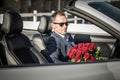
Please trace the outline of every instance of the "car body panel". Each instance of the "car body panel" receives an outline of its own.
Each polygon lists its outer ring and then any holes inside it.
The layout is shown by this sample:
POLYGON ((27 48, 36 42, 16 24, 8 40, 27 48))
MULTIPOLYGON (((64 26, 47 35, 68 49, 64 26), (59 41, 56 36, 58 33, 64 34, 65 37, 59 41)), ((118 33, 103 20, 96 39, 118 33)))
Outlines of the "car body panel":
POLYGON ((52 65, 47 65, 49 66, 45 65, 38 66, 24 67, 26 66, 22 67, 17 67, 1 68, 0 71, 0 80, 81 80, 79 79, 86 80, 119 80, 120 78, 120 76, 117 74, 120 74, 120 71, 119 66, 120 62, 115 61, 117 62, 112 61, 114 62, 108 62, 96 63, 92 63, 74 64, 52 65), (114 66, 115 65, 117 66, 114 66))
MULTIPOLYGON (((108 24, 117 29, 120 30, 120 27, 116 27, 116 26, 120 26, 120 23, 119 23, 115 21, 111 18, 107 16, 104 14, 103 14, 99 11, 89 5, 90 1, 92 3, 96 2, 97 3, 98 2, 99 3, 103 2, 98 0, 99 1, 94 1, 92 0, 87 2, 80 0, 82 1, 76 1, 75 6, 75 8, 79 8, 78 9, 83 11, 83 14, 85 11, 85 15, 87 12, 89 15, 90 16, 94 18, 94 17, 99 18, 99 20, 106 23, 107 24, 108 24)), ((113 13, 113 15, 114 15, 114 14, 113 13)))

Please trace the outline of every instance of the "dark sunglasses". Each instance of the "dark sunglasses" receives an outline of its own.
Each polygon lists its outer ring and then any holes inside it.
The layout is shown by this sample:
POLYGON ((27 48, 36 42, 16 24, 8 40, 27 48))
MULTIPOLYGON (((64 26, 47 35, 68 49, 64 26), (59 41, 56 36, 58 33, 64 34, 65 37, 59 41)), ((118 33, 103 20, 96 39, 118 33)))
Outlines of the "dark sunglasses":
POLYGON ((65 23, 66 26, 68 26, 68 22, 63 23, 65 22, 60 23, 54 22, 52 23, 57 24, 62 27, 65 23))

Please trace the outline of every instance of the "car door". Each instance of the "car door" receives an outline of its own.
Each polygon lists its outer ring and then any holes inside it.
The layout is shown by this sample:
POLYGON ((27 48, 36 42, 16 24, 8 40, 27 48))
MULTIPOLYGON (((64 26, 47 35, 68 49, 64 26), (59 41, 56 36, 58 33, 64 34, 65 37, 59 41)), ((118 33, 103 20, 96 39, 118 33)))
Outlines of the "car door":
POLYGON ((120 62, 118 61, 114 61, 110 62, 101 62, 91 63, 75 64, 65 64, 53 65, 47 64, 49 65, 37 65, 29 66, 31 65, 25 66, 16 66, 0 68, 0 79, 3 80, 22 80, 20 79, 25 80, 54 80, 52 79, 59 80, 82 80, 80 79, 85 80, 102 80, 100 79, 104 80, 108 80, 106 79, 113 80, 119 80, 120 78, 119 76, 120 72, 119 66, 120 62))

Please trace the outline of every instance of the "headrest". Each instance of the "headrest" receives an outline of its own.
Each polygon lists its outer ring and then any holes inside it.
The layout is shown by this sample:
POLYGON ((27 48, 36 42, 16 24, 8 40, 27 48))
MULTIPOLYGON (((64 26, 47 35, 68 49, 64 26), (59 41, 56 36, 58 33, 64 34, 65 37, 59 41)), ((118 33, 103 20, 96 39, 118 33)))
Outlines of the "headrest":
POLYGON ((50 26, 50 17, 48 16, 43 15, 45 16, 41 16, 40 21, 40 23, 38 27, 38 31, 43 34, 50 33, 52 29, 50 26))
POLYGON ((75 34, 74 39, 75 44, 82 43, 91 42, 91 40, 90 35, 84 34, 75 34))
POLYGON ((1 30, 6 34, 13 34, 20 33, 22 31, 23 27, 23 23, 22 18, 19 14, 20 13, 9 11, 7 13, 6 11, 3 17, 3 23, 1 27, 1 30))

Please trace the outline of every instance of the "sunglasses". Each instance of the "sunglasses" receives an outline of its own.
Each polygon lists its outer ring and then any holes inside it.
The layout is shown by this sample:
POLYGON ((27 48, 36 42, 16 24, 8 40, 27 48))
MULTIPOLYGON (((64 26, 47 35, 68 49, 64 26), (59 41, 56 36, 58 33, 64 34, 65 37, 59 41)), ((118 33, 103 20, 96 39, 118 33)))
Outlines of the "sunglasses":
POLYGON ((57 24, 62 27, 63 25, 64 27, 64 23, 67 27, 68 26, 68 22, 63 23, 65 22, 60 23, 54 22, 52 23, 57 24))

